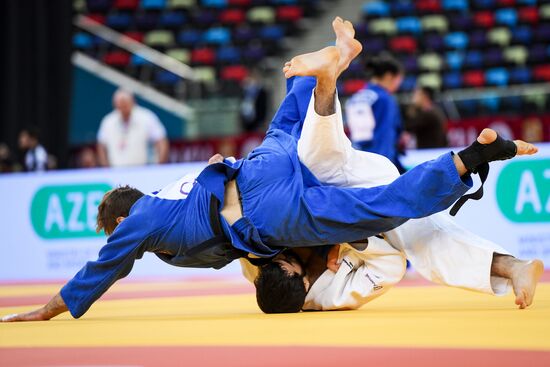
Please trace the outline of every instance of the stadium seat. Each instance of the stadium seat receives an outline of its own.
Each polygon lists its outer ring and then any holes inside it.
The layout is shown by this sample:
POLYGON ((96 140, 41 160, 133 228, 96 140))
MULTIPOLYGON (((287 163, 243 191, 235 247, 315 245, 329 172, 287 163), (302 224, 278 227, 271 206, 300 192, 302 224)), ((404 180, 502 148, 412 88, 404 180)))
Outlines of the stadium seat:
POLYGON ((242 23, 246 20, 246 15, 244 11, 240 9, 226 9, 220 13, 220 22, 225 25, 237 24, 242 23))
POLYGON ((190 9, 196 6, 196 0, 169 0, 167 6, 168 8, 175 9, 190 9))
POLYGON ((137 28, 143 30, 150 30, 156 28, 158 23, 158 15, 156 14, 147 13, 143 13, 135 16, 134 20, 137 28))
POLYGON ((540 24, 536 30, 536 39, 541 42, 547 42, 550 38, 550 23, 546 24, 540 24))
POLYGON ((148 61, 142 57, 137 54, 133 54, 130 59, 130 65, 135 66, 142 66, 150 63, 148 61))
POLYGON ((166 51, 166 54, 182 63, 187 64, 189 64, 191 60, 191 53, 189 50, 181 48, 174 48, 176 49, 171 49, 166 51))
POLYGON ((251 5, 252 4, 252 0, 228 0, 228 4, 233 7, 247 7, 251 5))
POLYGON ((509 47, 504 50, 504 60, 510 63, 519 65, 523 65, 527 62, 528 54, 527 47, 518 45, 509 47))
POLYGON ((495 5, 496 1, 494 0, 474 0, 476 1, 472 1, 472 5, 474 5, 476 9, 490 9, 494 8, 496 4, 495 5))
POLYGON ((493 28, 495 24, 495 20, 494 15, 492 11, 481 11, 476 13, 475 13, 473 17, 474 22, 478 27, 487 28, 493 28))
POLYGON ((417 43, 415 38, 410 36, 400 36, 390 39, 390 49, 394 52, 412 53, 416 52, 417 48, 417 43))
POLYGON ((550 4, 545 4, 540 6, 540 18, 545 19, 550 19, 550 4))
POLYGON ((457 70, 461 69, 464 63, 464 61, 465 57, 463 52, 459 51, 451 51, 446 53, 446 63, 449 68, 453 70, 457 70))
POLYGON ((168 71, 163 70, 159 70, 155 75, 155 82, 162 85, 174 85, 181 81, 182 79, 178 76, 168 71))
POLYGON ((276 15, 274 10, 270 7, 264 6, 258 6, 260 7, 255 7, 249 10, 247 14, 247 18, 250 22, 255 23, 260 23, 271 24, 275 22, 276 15))
POLYGON ((500 67, 498 68, 492 68, 487 70, 485 74, 485 79, 487 84, 490 85, 500 86, 504 86, 508 85, 509 75, 508 71, 504 68, 500 67))
POLYGON ((539 65, 534 67, 533 70, 533 76, 535 80, 539 81, 543 81, 547 82, 550 81, 550 64, 546 64, 548 65, 539 65))
POLYGON ((206 66, 198 66, 193 69, 195 75, 197 79, 198 80, 202 82, 207 84, 211 84, 215 83, 216 79, 216 73, 215 68, 206 66))
POLYGON ((475 48, 482 48, 486 46, 488 44, 486 31, 483 29, 478 29, 473 31, 470 35, 470 44, 469 42, 470 47, 475 48))
POLYGON ((379 37, 374 38, 373 36, 373 38, 369 38, 363 46, 363 48, 364 52, 369 53, 376 54, 383 51, 386 47, 386 43, 384 39, 379 37))
POLYGON ((387 35, 393 35, 397 33, 397 28, 394 20, 390 18, 381 18, 379 19, 375 19, 370 21, 369 28, 370 33, 374 35, 384 34, 387 35))
POLYGON ((466 33, 462 32, 451 32, 453 33, 449 33, 444 37, 445 45, 450 48, 459 49, 463 49, 467 47, 469 40, 468 42, 468 37, 466 33))
POLYGON ((444 10, 451 11, 464 11, 468 10, 469 6, 467 0, 443 0, 442 2, 442 6, 444 10))
POLYGON ((510 82, 516 84, 526 84, 531 82, 531 70, 528 68, 523 67, 525 68, 520 68, 512 69, 510 72, 510 82))
POLYGON ((536 5, 538 0, 517 0, 517 4, 524 5, 536 5))
POLYGON ((190 30, 185 30, 178 33, 177 39, 178 43, 185 46, 193 46, 202 38, 202 34, 200 31, 193 29, 188 29, 190 30))
POLYGON ((160 17, 159 22, 159 26, 163 28, 180 28, 185 24, 186 20, 185 14, 182 12, 164 12, 160 17))
POLYGON ((477 50, 470 50, 466 53, 464 61, 464 65, 469 68, 480 68, 483 64, 483 57, 481 52, 477 50))
POLYGON ((474 87, 480 87, 484 85, 485 83, 485 76, 483 71, 479 70, 474 70, 472 71, 468 71, 464 73, 463 77, 463 81, 465 86, 474 87))
POLYGON ((434 12, 440 12, 441 10, 441 5, 439 0, 418 0, 414 2, 416 6, 417 10, 423 13, 434 12))
POLYGON ((128 32, 124 32, 124 35, 138 42, 143 43, 144 35, 142 32, 134 31, 130 31, 128 32))
POLYGON ((81 32, 80 32, 73 35, 73 46, 78 49, 88 49, 92 47, 93 47, 93 38, 89 34, 81 32))
POLYGON ((117 67, 123 67, 129 65, 130 59, 130 54, 124 51, 113 51, 104 55, 103 60, 107 65, 109 65, 117 67))
POLYGON ((151 31, 146 34, 144 38, 144 43, 149 46, 154 47, 170 47, 174 45, 174 36, 171 31, 155 30, 156 31, 151 31))
POLYGON ((441 57, 436 53, 425 53, 427 54, 423 54, 418 57, 418 64, 421 70, 426 71, 438 71, 442 69, 443 62, 442 61, 441 57))
POLYGON ((437 73, 426 73, 424 74, 420 74, 417 79, 417 85, 421 86, 425 86, 433 88, 437 90, 440 90, 442 85, 442 81, 440 75, 437 73))
POLYGON ((409 92, 413 90, 415 88, 417 80, 416 81, 416 76, 412 75, 408 75, 404 78, 399 90, 405 92, 409 92))
POLYGON ((505 8, 503 9, 499 9, 495 11, 495 19, 498 24, 505 25, 509 27, 512 27, 516 25, 518 21, 518 15, 516 9, 510 8, 505 8))
POLYGON ((113 7, 116 9, 121 10, 135 10, 137 9, 139 4, 139 0, 115 0, 113 7))
POLYGON ((512 32, 512 42, 519 44, 529 44, 531 43, 533 38, 533 34, 532 30, 530 26, 525 25, 523 26, 519 26, 513 29, 512 32))
POLYGON ((519 18, 521 23, 528 25, 532 25, 539 22, 539 11, 537 7, 533 6, 534 7, 530 7, 520 8, 518 12, 519 18))
POLYGON ((410 15, 414 14, 415 10, 415 7, 413 1, 409 0, 395 0, 390 2, 391 9, 391 13, 395 16, 410 15))
POLYGON ((529 51, 528 60, 529 63, 539 63, 543 62, 548 59, 547 50, 547 46, 543 44, 537 44, 529 47, 529 51))
POLYGON ((227 0, 201 0, 201 5, 205 7, 215 8, 219 8, 221 9, 226 8, 228 7, 228 3, 227 0))
POLYGON ((390 5, 383 1, 372 1, 367 3, 362 6, 362 13, 368 17, 385 17, 390 15, 390 5))
POLYGON ((417 17, 404 17, 397 19, 396 23, 397 29, 399 33, 410 33, 416 35, 417 35, 421 32, 422 28, 421 23, 417 17))
POLYGON ((503 62, 503 53, 501 48, 493 48, 486 50, 483 56, 483 58, 485 66, 497 66, 502 64, 503 62))
POLYGON ((166 8, 166 0, 141 0, 141 7, 144 9, 149 9, 147 10, 156 9, 162 9, 166 8))
POLYGON ((266 55, 265 49, 262 47, 261 43, 258 43, 254 44, 254 43, 245 48, 242 53, 243 55, 243 60, 247 63, 253 64, 259 61, 265 57, 266 55))
POLYGON ((202 41, 208 44, 212 44, 221 45, 228 44, 231 40, 231 33, 228 28, 220 27, 215 27, 207 30, 203 33, 202 37, 202 41))
POLYGON ((533 93, 527 94, 523 96, 524 103, 528 105, 526 106, 529 110, 531 112, 535 109, 542 110, 545 108, 547 101, 547 97, 546 93, 543 89, 540 93, 533 93))
POLYGON ((498 6, 503 7, 512 7, 516 5, 516 0, 497 0, 498 4, 498 6))
POLYGON ((500 106, 501 100, 500 96, 494 93, 489 93, 485 92, 481 97, 479 101, 480 104, 483 109, 491 113, 495 113, 499 110, 500 106))
POLYGON ((458 31, 466 29, 471 29, 473 22, 472 16, 468 13, 458 13, 460 14, 453 14, 452 18, 451 16, 450 18, 450 22, 451 26, 454 31, 458 31))
POLYGON ((500 27, 501 28, 496 28, 491 30, 487 33, 487 37, 488 41, 501 47, 505 47, 509 45, 511 41, 511 33, 509 29, 500 27))
POLYGON ((206 9, 202 9, 194 12, 193 15, 193 22, 196 27, 208 28, 219 21, 218 12, 212 10, 206 9))
POLYGON ((423 40, 424 42, 426 52, 427 51, 438 51, 444 48, 445 46, 444 38, 442 36, 435 34, 432 34, 425 36, 423 40))
POLYGON ((411 73, 416 73, 418 70, 418 64, 419 58, 415 55, 408 55, 402 59, 402 62, 405 69, 406 74, 411 73))
POLYGON ((462 86, 462 77, 461 73, 457 72, 448 72, 450 73, 445 73, 443 76, 443 89, 454 89, 461 88, 462 86))
POLYGON ((201 48, 198 48, 192 51, 191 56, 191 61, 193 64, 212 65, 213 65, 215 61, 216 55, 215 51, 210 48, 205 47, 201 48))
POLYGON ((221 63, 230 64, 235 64, 240 62, 241 60, 241 52, 239 48, 231 46, 224 46, 220 48, 219 48, 217 52, 217 61, 221 63))
POLYGON ((344 95, 352 95, 364 88, 366 83, 364 79, 348 79, 350 80, 345 80, 342 85, 342 88, 344 95))
POLYGON ((99 23, 100 24, 105 24, 105 16, 101 14, 97 14, 98 13, 94 14, 88 14, 87 17, 95 22, 99 23))
POLYGON ((292 6, 288 5, 290 6, 282 6, 278 8, 277 7, 276 15, 276 19, 281 22, 295 22, 300 20, 303 16, 303 12, 301 7, 297 6, 292 6))
POLYGON ((239 43, 246 43, 253 39, 254 38, 256 38, 257 34, 255 30, 251 27, 246 24, 233 29, 233 38, 234 42, 239 43))
POLYGON ((222 80, 231 80, 239 82, 241 82, 248 76, 248 72, 247 68, 242 65, 234 65, 230 66, 227 66, 221 69, 220 76, 222 80))
POLYGON ((423 17, 422 16, 421 21, 422 27, 425 32, 436 31, 434 32, 445 33, 448 31, 448 23, 447 18, 441 15, 427 15, 423 17))
POLYGON ((262 39, 267 40, 276 41, 281 40, 284 36, 284 30, 281 26, 277 25, 273 25, 269 26, 265 26, 260 30, 259 34, 262 39))
POLYGON ((88 0, 86 1, 85 2, 85 6, 89 12, 101 12, 103 13, 107 11, 111 8, 113 0, 88 0))
POLYGON ((106 18, 105 24, 109 27, 118 30, 123 30, 129 28, 130 25, 132 21, 132 17, 128 14, 124 13, 118 13, 116 14, 109 14, 106 18))

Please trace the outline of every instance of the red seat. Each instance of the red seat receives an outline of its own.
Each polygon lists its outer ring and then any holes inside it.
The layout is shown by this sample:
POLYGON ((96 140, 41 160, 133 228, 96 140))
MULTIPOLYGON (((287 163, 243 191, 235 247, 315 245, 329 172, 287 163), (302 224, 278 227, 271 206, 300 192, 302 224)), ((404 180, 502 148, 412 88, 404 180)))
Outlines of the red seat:
POLYGON ((191 62, 195 64, 210 65, 214 64, 216 56, 214 50, 210 48, 200 48, 193 50, 191 56, 191 62))
POLYGON ((130 61, 130 54, 124 51, 114 51, 108 53, 104 55, 103 60, 106 64, 113 66, 123 67, 128 65, 130 61))
POLYGON ((364 79, 352 79, 350 80, 346 80, 343 84, 342 89, 343 87, 343 93, 346 95, 352 95, 364 88, 366 83, 364 79))
POLYGON ((439 0, 419 0, 415 2, 416 4, 416 8, 421 12, 439 12, 441 9, 441 5, 439 0))
POLYGON ((539 12, 537 7, 523 7, 525 8, 520 8, 518 12, 520 21, 523 23, 538 23, 539 19, 539 12))
POLYGON ((234 81, 241 82, 248 76, 248 72, 247 68, 242 65, 234 65, 232 66, 228 66, 223 68, 220 73, 221 79, 226 80, 232 80, 234 81))
POLYGON ((492 11, 482 11, 474 14, 474 23, 479 26, 485 28, 491 28, 495 25, 495 21, 494 16, 492 11))
POLYGON ((240 9, 229 9, 221 12, 219 18, 222 24, 239 24, 244 22, 246 18, 246 15, 244 11, 240 9))
POLYGON ((114 8, 116 9, 125 10, 133 10, 137 9, 139 4, 139 0, 116 0, 114 4, 114 8))
POLYGON ((540 65, 533 68, 533 75, 536 80, 543 81, 550 81, 550 65, 540 65))
POLYGON ((143 42, 144 35, 142 32, 134 31, 128 31, 130 32, 125 32, 124 35, 132 39, 141 43, 143 42))
POLYGON ((513 7, 515 5, 516 1, 514 0, 498 0, 498 4, 503 7, 513 7))
POLYGON ((390 47, 393 51, 397 52, 412 53, 416 52, 417 48, 417 43, 415 38, 411 36, 399 36, 391 39, 390 42, 390 47))
POLYGON ((465 72, 463 78, 464 83, 466 86, 477 87, 483 86, 485 83, 485 76, 483 71, 479 70, 473 70, 471 71, 465 72))
POLYGON ((277 13, 277 19, 280 21, 286 21, 295 22, 299 20, 303 17, 303 11, 301 7, 295 6, 280 6, 277 10, 276 15, 277 13))
POLYGON ((106 18, 104 15, 100 14, 88 14, 87 17, 98 23, 103 24, 105 24, 105 20, 106 18))
POLYGON ((252 0, 229 0, 228 2, 229 6, 237 6, 246 7, 252 4, 252 0))

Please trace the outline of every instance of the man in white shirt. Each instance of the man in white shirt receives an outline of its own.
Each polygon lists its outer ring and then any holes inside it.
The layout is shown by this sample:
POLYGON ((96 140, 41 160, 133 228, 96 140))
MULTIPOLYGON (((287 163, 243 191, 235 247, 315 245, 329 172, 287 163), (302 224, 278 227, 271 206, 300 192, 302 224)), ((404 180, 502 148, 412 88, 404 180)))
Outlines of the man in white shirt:
POLYGON ((133 94, 120 89, 115 92, 113 99, 114 110, 103 118, 98 133, 98 158, 101 166, 110 166, 114 167, 144 165, 148 163, 148 147, 150 143, 154 144, 157 163, 166 163, 168 158, 168 142, 166 136, 166 130, 156 115, 151 111, 135 104, 133 94))

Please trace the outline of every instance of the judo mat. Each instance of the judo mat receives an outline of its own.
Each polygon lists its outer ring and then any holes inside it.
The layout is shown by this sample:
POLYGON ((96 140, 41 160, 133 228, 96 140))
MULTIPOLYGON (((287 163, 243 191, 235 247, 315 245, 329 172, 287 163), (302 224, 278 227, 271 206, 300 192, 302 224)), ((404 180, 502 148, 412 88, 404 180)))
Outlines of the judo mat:
MULTIPOLYGON (((359 310, 273 315, 262 314, 257 307, 252 286, 239 278, 211 278, 146 282, 128 281, 117 284, 79 320, 73 320, 68 313, 48 322, 19 323, 0 323, 0 366, 148 366, 222 366, 226 367, 315 366, 414 366, 550 366, 550 277, 547 272, 538 288, 535 304, 527 310, 517 310, 513 302, 513 296, 497 297, 427 284, 422 281, 407 281, 359 310)), ((30 310, 45 303, 58 291, 61 284, 0 284, 0 315, 30 310)))

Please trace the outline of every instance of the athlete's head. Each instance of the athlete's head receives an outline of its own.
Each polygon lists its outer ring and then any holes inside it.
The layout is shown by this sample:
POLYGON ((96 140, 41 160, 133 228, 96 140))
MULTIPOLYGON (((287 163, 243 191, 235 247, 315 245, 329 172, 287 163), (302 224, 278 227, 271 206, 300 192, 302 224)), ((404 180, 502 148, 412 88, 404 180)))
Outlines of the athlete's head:
POLYGON ((292 252, 287 250, 277 256, 270 262, 260 267, 258 276, 255 281, 257 303, 261 310, 266 313, 290 313, 299 312, 302 308, 304 304, 309 285, 304 266, 298 257, 292 252))
POLYGON ((97 224, 96 230, 98 233, 103 229, 107 235, 111 235, 119 223, 123 221, 129 214, 129 212, 134 203, 144 195, 142 192, 129 186, 121 186, 107 192, 104 196, 98 207, 97 224))
POLYGON ((386 89, 391 93, 395 93, 399 88, 403 80, 404 74, 404 69, 400 62, 388 54, 381 54, 381 55, 369 58, 366 63, 366 71, 372 81, 380 85, 386 89))

